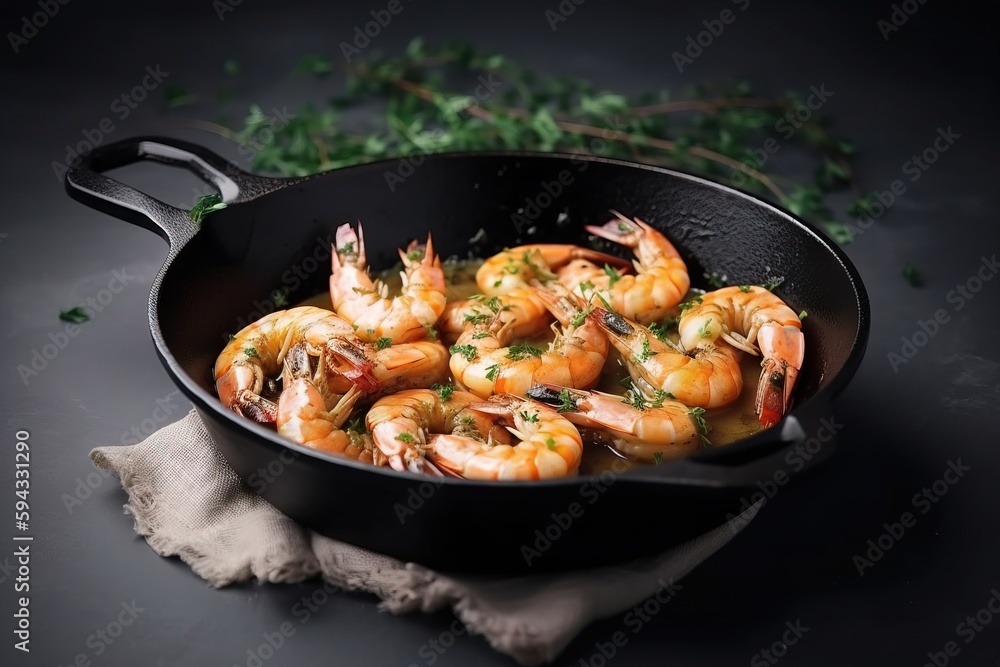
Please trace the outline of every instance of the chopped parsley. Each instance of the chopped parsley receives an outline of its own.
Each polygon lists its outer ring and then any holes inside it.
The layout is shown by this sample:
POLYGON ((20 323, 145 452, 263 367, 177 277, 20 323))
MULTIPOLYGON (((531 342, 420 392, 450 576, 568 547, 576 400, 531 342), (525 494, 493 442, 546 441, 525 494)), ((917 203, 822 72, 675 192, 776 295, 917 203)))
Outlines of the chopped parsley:
POLYGON ((750 286, 748 285, 741 285, 740 284, 739 289, 742 293, 749 293, 750 291, 750 286))
POLYGON ((662 463, 663 459, 663 453, 661 452, 655 452, 653 456, 654 461, 654 465, 659 465, 662 463))
POLYGON ((711 441, 706 437, 711 427, 704 418, 705 409, 701 407, 695 407, 690 410, 689 415, 693 420, 703 447, 711 446, 711 441))
POLYGON ((636 359, 638 363, 643 363, 655 354, 650 347, 649 338, 643 338, 641 351, 636 355, 636 359))
POLYGON ((543 351, 540 349, 527 344, 521 344, 517 345, 509 346, 507 357, 513 360, 518 361, 528 358, 529 356, 540 357, 543 351))
POLYGON ((474 339, 480 339, 489 337, 492 335, 488 332, 477 332, 472 335, 473 340, 474 339))
POLYGON ((715 288, 721 288, 725 286, 725 277, 721 276, 716 272, 712 272, 703 274, 705 278, 709 285, 715 288))
POLYGON ((704 322, 702 326, 698 328, 698 332, 701 337, 706 338, 711 337, 712 333, 710 329, 710 325, 712 321, 711 317, 704 322))
POLYGON ((473 309, 471 314, 467 314, 463 317, 465 322, 473 324, 484 324, 492 317, 488 314, 479 312, 477 309, 473 309))
POLYGON ((423 259, 426 251, 422 248, 417 248, 406 253, 407 260, 414 261, 418 261, 423 259))
POLYGON ((686 311, 699 305, 703 303, 703 296, 697 296, 692 299, 682 303, 678 305, 682 311, 686 311))
POLYGON ((354 255, 356 254, 354 245, 353 241, 345 243, 342 247, 337 248, 337 253, 343 255, 354 255))
POLYGON ((393 341, 391 337, 380 337, 375 341, 376 349, 381 350, 391 347, 393 341))
POLYGON ((619 232, 627 234, 633 232, 633 229, 628 225, 621 221, 617 222, 617 228, 619 232))
POLYGON ((70 309, 59 312, 59 320, 76 324, 80 324, 89 321, 90 319, 83 306, 77 306, 70 309))
POLYGON ((487 367, 486 377, 488 380, 493 381, 499 369, 499 364, 494 364, 487 367))
POLYGON ((515 264, 510 264, 504 267, 504 271, 509 274, 514 275, 518 273, 521 269, 515 264))
POLYGON ((539 423, 539 417, 537 413, 532 413, 526 411, 519 413, 519 415, 523 421, 531 423, 539 423))
POLYGON ((913 287, 918 287, 923 284, 923 280, 918 270, 911 264, 906 263, 902 271, 902 275, 907 282, 913 287))
POLYGON ((356 433, 361 434, 365 433, 366 431, 364 424, 364 420, 362 417, 358 417, 349 421, 347 430, 352 431, 356 433))
POLYGON ((424 328, 426 329, 429 340, 434 341, 438 341, 438 332, 430 325, 423 324, 424 328))
POLYGON ((622 278, 622 274, 618 271, 612 267, 605 263, 604 268, 605 274, 609 276, 609 288, 613 288, 614 285, 622 278))
POLYGON ((434 384, 429 388, 438 393, 442 401, 447 401, 451 396, 455 390, 454 386, 450 385, 434 384))
POLYGON ((256 348, 251 346, 246 348, 243 350, 244 354, 248 357, 255 358, 259 358, 258 352, 256 348))
POLYGON ((479 355, 475 347, 471 345, 456 345, 449 347, 449 352, 453 355, 460 354, 470 361, 474 360, 479 355))
POLYGON ((800 320, 804 320, 808 315, 808 312, 805 310, 801 310, 798 316, 800 320))
POLYGON ((586 319, 589 314, 593 311, 593 307, 579 312, 572 318, 571 318, 570 322, 573 327, 578 327, 582 325, 586 319))
POLYGON ((593 291, 595 288, 594 284, 588 280, 587 281, 581 282, 579 286, 581 293, 587 290, 593 291))
POLYGON ((769 291, 773 291, 785 281, 785 277, 768 277, 766 282, 761 286, 769 291))
POLYGON ((188 213, 191 220, 200 227, 205 216, 210 213, 227 207, 227 205, 223 200, 221 195, 217 193, 213 193, 201 197, 188 213))
POLYGON ((651 323, 648 328, 650 332, 659 340, 662 342, 668 342, 668 330, 676 326, 678 320, 671 318, 669 318, 664 320, 662 325, 656 322, 651 323))
POLYGON ((559 393, 560 404, 557 408, 557 412, 577 412, 578 410, 575 398, 572 395, 568 389, 564 389, 559 393))
POLYGON ((413 435, 405 431, 397 435, 395 439, 399 440, 405 443, 410 444, 414 443, 415 439, 413 435))
POLYGON ((549 449, 554 451, 556 449, 556 445, 555 440, 551 437, 550 437, 546 439, 545 443, 549 449))

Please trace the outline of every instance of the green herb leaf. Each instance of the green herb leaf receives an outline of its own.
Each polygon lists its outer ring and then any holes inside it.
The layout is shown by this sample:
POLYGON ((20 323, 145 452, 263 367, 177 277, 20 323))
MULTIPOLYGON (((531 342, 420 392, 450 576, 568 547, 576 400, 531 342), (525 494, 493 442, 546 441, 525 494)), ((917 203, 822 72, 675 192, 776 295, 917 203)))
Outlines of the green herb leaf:
POLYGON ((798 316, 800 320, 804 320, 808 315, 808 312, 805 310, 801 310, 798 316))
POLYGON ((251 346, 244 349, 243 351, 245 356, 253 358, 259 358, 258 352, 256 348, 251 346))
POLYGON ((202 196, 195 205, 188 213, 191 220, 200 227, 205 216, 210 213, 227 207, 220 194, 215 193, 202 196))
POLYGON ((702 338, 707 338, 711 337, 712 333, 709 327, 713 318, 708 318, 697 331, 702 338))
POLYGON ((768 277, 766 281, 762 286, 767 290, 772 292, 786 280, 783 276, 781 277, 768 277))
POLYGON ((605 263, 604 268, 604 273, 610 277, 609 288, 611 288, 621 279, 622 275, 621 273, 612 267, 605 263))
POLYGON ((395 439, 399 440, 405 443, 410 444, 414 443, 416 440, 413 435, 405 431, 397 435, 395 439))
POLYGON ((487 367, 486 371, 487 371, 485 376, 488 380, 493 381, 499 369, 499 364, 494 364, 487 367))
POLYGON ((537 412, 531 412, 523 411, 519 413, 519 415, 523 421, 531 423, 539 423, 539 418, 537 412))
POLYGON ((910 264, 906 264, 903 269, 902 274, 905 280, 913 287, 918 287, 924 284, 922 277, 916 268, 910 264))
POLYGON ((527 344, 518 344, 509 347, 507 357, 516 361, 522 360, 530 356, 540 357, 544 351, 540 349, 527 344))
POLYGON ((442 401, 447 401, 451 397, 455 390, 454 385, 444 385, 435 383, 429 388, 438 393, 442 401))
POLYGON ((576 400, 568 389, 564 389, 559 393, 560 404, 557 408, 557 412, 577 412, 578 409, 576 400))
POLYGON ((744 293, 748 293, 751 291, 750 286, 746 285, 740 285, 739 288, 740 292, 744 293))
POLYGON ((380 337, 375 341, 376 349, 380 351, 390 347, 392 345, 393 341, 391 337, 380 337))
POLYGON ((556 444, 555 440, 551 437, 548 437, 545 442, 547 446, 549 449, 554 451, 556 448, 556 444))
POLYGON ((456 345, 458 344, 450 346, 449 351, 452 355, 460 354, 470 361, 474 360, 478 355, 476 348, 472 345, 456 345))
POLYGON ((703 448, 711 445, 710 440, 706 437, 711 428, 710 426, 704 417, 705 409, 700 407, 694 407, 688 413, 694 422, 703 448))
POLYGON ((59 320, 76 324, 80 324, 89 321, 90 317, 86 312, 83 306, 78 306, 65 310, 61 310, 59 313, 59 320))
POLYGON ((589 315, 593 310, 593 308, 589 308, 585 310, 582 310, 571 318, 570 322, 571 326, 575 327, 579 327, 584 323, 589 315))
POLYGON ((703 274, 707 281, 709 285, 715 288, 721 288, 725 286, 724 278, 717 273, 718 272, 712 272, 703 274))
POLYGON ((662 452, 654 452, 653 459, 654 457, 654 465, 660 465, 663 461, 663 456, 662 452))

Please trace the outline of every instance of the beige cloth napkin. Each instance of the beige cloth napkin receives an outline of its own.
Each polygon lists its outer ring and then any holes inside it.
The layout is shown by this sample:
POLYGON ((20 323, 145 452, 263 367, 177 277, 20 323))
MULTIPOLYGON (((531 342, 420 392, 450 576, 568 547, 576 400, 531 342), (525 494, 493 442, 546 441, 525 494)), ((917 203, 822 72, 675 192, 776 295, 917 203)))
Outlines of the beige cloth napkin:
POLYGON ((200 576, 217 587, 253 579, 259 582, 294 583, 319 575, 332 584, 345 589, 369 592, 381 598, 381 608, 397 614, 417 610, 431 612, 449 605, 471 634, 483 635, 493 648, 509 655, 525 666, 551 662, 587 623, 622 611, 664 590, 676 582, 730 540, 752 519, 760 505, 755 505, 732 521, 658 556, 626 564, 583 571, 509 578, 443 574, 319 535, 295 523, 245 487, 218 451, 196 412, 156 432, 138 445, 98 447, 89 454, 94 464, 118 476, 129 498, 124 511, 134 517, 134 528, 160 556, 178 556, 200 576))

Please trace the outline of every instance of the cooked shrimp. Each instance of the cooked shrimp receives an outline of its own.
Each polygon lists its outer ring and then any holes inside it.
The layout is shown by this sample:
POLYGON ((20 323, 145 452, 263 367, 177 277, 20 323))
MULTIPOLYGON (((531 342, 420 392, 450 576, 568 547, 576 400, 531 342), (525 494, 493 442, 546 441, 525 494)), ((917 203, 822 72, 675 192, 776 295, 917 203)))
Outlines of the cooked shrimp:
POLYGON ((438 433, 471 439, 479 443, 492 442, 497 439, 501 442, 509 442, 509 434, 503 429, 494 426, 491 418, 467 409, 470 404, 481 402, 480 398, 467 392, 455 391, 449 386, 436 389, 415 389, 402 391, 382 398, 371 407, 366 418, 366 423, 376 445, 394 469, 402 471, 441 473, 432 465, 428 466, 423 456, 429 438, 438 433))
POLYGON ((683 299, 691 285, 686 265, 675 248, 665 236, 653 227, 638 219, 629 219, 612 210, 616 218, 602 226, 586 226, 589 232, 633 249, 636 257, 634 264, 637 275, 623 275, 610 266, 599 271, 592 265, 577 263, 572 270, 560 275, 560 280, 566 287, 591 300, 597 295, 614 310, 628 318, 647 324, 662 318, 683 299))
POLYGON ((497 395, 485 403, 473 404, 470 409, 496 416, 495 422, 505 426, 519 442, 514 445, 481 442, 469 437, 457 435, 443 435, 430 438, 427 455, 434 464, 447 473, 471 479, 508 480, 557 478, 577 474, 583 450, 582 439, 577 429, 562 415, 555 410, 537 402, 510 395, 497 395))
POLYGON ((339 454, 368 463, 373 463, 372 453, 355 446, 348 434, 340 428, 350 415, 355 404, 362 394, 360 389, 353 385, 328 412, 323 395, 314 382, 316 377, 322 377, 322 368, 313 373, 310 367, 310 359, 304 343, 300 343, 291 349, 284 359, 283 389, 277 404, 276 424, 278 433, 300 444, 322 451, 339 454))
POLYGON ((501 341, 505 336, 499 318, 488 324, 478 324, 465 332, 451 349, 452 355, 450 365, 453 377, 469 391, 485 399, 495 393, 507 393, 523 396, 529 387, 540 382, 547 382, 583 388, 592 386, 598 379, 608 353, 608 339, 598 324, 587 317, 582 305, 576 297, 560 287, 561 293, 537 286, 537 293, 560 322, 561 330, 554 326, 556 338, 545 350, 526 344, 507 346, 501 341))
POLYGON ((529 286, 534 279, 546 283, 554 281, 557 277, 555 271, 576 259, 586 259, 622 268, 628 267, 630 263, 617 257, 586 248, 570 244, 536 244, 520 246, 505 250, 487 259, 477 271, 476 280, 481 291, 488 296, 501 295, 515 289, 529 286))
POLYGON ((332 274, 330 280, 330 294, 335 312, 354 324, 358 337, 370 342, 386 338, 395 343, 409 342, 426 338, 428 329, 433 326, 445 308, 446 302, 444 273, 429 235, 425 249, 421 249, 415 242, 399 254, 405 268, 401 274, 403 286, 401 296, 389 298, 386 286, 368 275, 363 231, 359 222, 357 234, 348 223, 338 228, 332 254, 332 274))
POLYGON ((378 385, 375 377, 371 374, 372 366, 362 350, 363 342, 356 337, 350 324, 331 312, 320 308, 305 306, 274 312, 247 326, 232 338, 217 359, 214 370, 217 392, 223 404, 244 416, 265 423, 274 422, 277 414, 277 405, 261 396, 265 380, 277 376, 281 371, 284 358, 294 343, 306 341, 315 355, 322 356, 330 371, 342 374, 352 384, 356 383, 371 391, 378 385))
POLYGON ((552 319, 544 301, 540 298, 534 289, 526 287, 514 289, 504 295, 487 298, 482 294, 466 300, 449 302, 437 324, 437 328, 446 342, 453 343, 469 327, 491 321, 494 317, 498 317, 503 326, 501 341, 505 345, 518 338, 526 338, 541 335, 547 330, 552 319))
POLYGON ((696 299, 693 306, 683 312, 678 327, 681 344, 688 349, 721 339, 737 348, 763 357, 761 378, 758 385, 755 408, 761 424, 768 428, 778 422, 790 407, 792 391, 804 358, 805 344, 799 317, 781 299, 762 287, 752 286, 732 286, 710 292, 696 299))
POLYGON ((724 342, 714 344, 706 342, 686 353, 660 340, 646 328, 618 314, 596 307, 592 316, 607 333, 610 341, 621 353, 634 384, 642 390, 662 390, 686 405, 707 408, 721 407, 735 401, 742 389, 742 377, 738 351, 724 342))
POLYGON ((680 402, 660 397, 652 401, 640 401, 641 409, 623 401, 622 397, 597 391, 585 391, 548 384, 531 387, 527 393, 529 397, 559 409, 564 417, 575 425, 593 429, 605 435, 613 448, 627 457, 649 462, 676 459, 692 453, 698 449, 700 441, 698 429, 691 416, 691 408, 680 402))

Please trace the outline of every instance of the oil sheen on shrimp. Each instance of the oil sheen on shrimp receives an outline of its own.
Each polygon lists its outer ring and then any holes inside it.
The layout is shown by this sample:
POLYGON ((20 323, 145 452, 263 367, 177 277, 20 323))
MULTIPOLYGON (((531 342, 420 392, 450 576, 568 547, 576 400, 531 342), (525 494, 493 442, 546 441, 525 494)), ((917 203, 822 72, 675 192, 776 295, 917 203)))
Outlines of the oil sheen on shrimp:
POLYGON ((469 391, 484 398, 496 393, 506 393, 523 396, 530 386, 540 383, 552 383, 581 388, 591 387, 597 382, 608 354, 608 339, 598 324, 587 317, 582 305, 576 297, 560 286, 558 291, 537 287, 536 291, 562 326, 553 328, 557 337, 545 350, 525 344, 507 346, 503 344, 504 334, 499 320, 477 325, 463 334, 452 348, 450 367, 454 379, 469 391))
POLYGON ((623 401, 621 396, 595 391, 585 391, 548 384, 531 387, 527 393, 529 397, 561 410, 561 414, 572 423, 601 433, 613 448, 626 457, 647 462, 676 459, 690 454, 698 449, 700 442, 699 432, 691 416, 691 408, 678 401, 661 399, 647 403, 640 409, 623 401))
POLYGON ((487 296, 503 295, 515 289, 528 287, 535 281, 546 283, 553 282, 557 277, 555 271, 576 259, 585 259, 589 261, 621 268, 629 267, 629 262, 617 257, 594 250, 570 244, 535 244, 510 248, 487 259, 477 271, 476 280, 480 290, 487 296))
POLYGON ((575 261, 559 274, 559 280, 565 286, 595 303, 598 296, 615 311, 630 319, 646 324, 661 319, 685 297, 691 285, 686 265, 675 248, 665 236, 653 227, 637 218, 630 219, 612 210, 617 218, 601 226, 586 226, 587 231, 634 250, 636 275, 623 275, 610 266, 606 269, 586 261, 575 261))
POLYGON ((721 340, 714 344, 706 341, 689 352, 681 351, 659 339, 645 327, 616 313, 596 307, 591 316, 606 332, 611 343, 620 352, 634 384, 642 391, 650 393, 660 390, 669 393, 685 405, 712 408, 728 405, 737 399, 742 389, 742 375, 739 363, 740 352, 721 340))
POLYGON ((382 398, 371 407, 366 418, 366 423, 376 445, 393 469, 435 474, 441 472, 432 464, 428 464, 424 454, 429 439, 436 435, 446 435, 471 439, 481 443, 496 442, 507 443, 511 439, 505 429, 495 426, 491 417, 467 409, 469 405, 480 402, 480 398, 467 392, 455 391, 450 387, 443 387, 438 390, 422 389, 404 390, 382 398))
POLYGON ((386 286, 368 275, 363 229, 359 222, 357 234, 348 223, 338 228, 332 253, 332 274, 330 280, 330 294, 335 311, 354 325, 358 336, 370 343, 386 338, 397 344, 428 338, 428 328, 433 327, 446 306, 446 285, 441 263, 434 251, 430 235, 424 249, 413 242, 406 251, 398 251, 403 264, 401 295, 389 299, 386 286))
POLYGON ((494 441, 482 442, 461 435, 442 435, 429 438, 427 455, 438 468, 450 474, 471 479, 494 480, 530 480, 566 477, 577 474, 584 446, 579 431, 562 414, 543 404, 508 394, 493 396, 488 402, 473 404, 469 408, 494 417, 494 421, 506 427, 517 441, 514 445, 498 444, 494 441))
POLYGON ((310 306, 304 306, 272 313, 247 326, 232 338, 217 359, 214 371, 217 392, 222 403, 240 414, 260 422, 274 422, 277 414, 277 406, 261 396, 265 379, 275 377, 281 372, 285 356, 290 348, 298 342, 306 342, 312 354, 322 358, 330 373, 344 377, 344 393, 355 383, 367 390, 374 390, 378 382, 372 374, 372 365, 365 355, 364 344, 355 334, 351 325, 330 311, 310 306))
POLYGON ((678 327, 681 344, 686 348, 691 349, 721 340, 737 348, 762 357, 762 371, 757 390, 755 409, 762 425, 769 427, 778 422, 789 409, 796 379, 804 359, 805 344, 800 318, 785 302, 765 288, 756 286, 731 286, 707 293, 695 300, 694 305, 683 312, 678 327))

